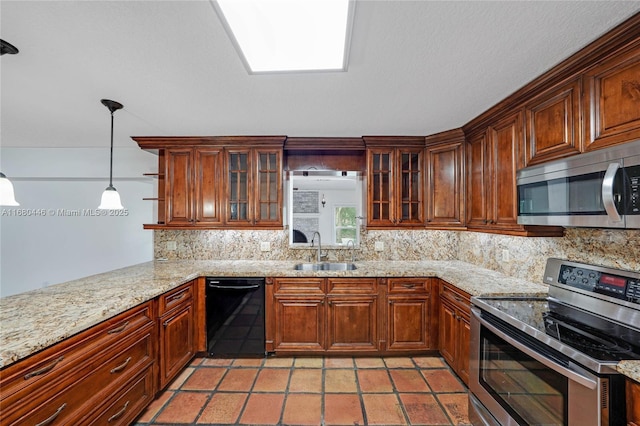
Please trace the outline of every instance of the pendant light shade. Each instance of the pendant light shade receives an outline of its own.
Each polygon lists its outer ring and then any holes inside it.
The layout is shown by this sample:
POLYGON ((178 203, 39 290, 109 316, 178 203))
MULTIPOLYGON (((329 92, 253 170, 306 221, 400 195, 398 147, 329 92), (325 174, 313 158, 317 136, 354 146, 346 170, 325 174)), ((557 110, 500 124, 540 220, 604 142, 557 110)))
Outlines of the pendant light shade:
POLYGON ((113 186, 108 186, 105 190, 102 195, 100 204, 98 209, 119 210, 124 208, 121 203, 120 197, 117 191, 113 186))
POLYGON ((98 208, 99 209, 120 210, 124 208, 121 203, 120 197, 115 187, 114 188, 112 183, 113 171, 113 128, 114 120, 113 115, 115 111, 123 108, 123 105, 115 101, 104 99, 100 102, 107 107, 111 114, 111 132, 110 155, 110 174, 109 185, 102 194, 101 202, 98 208))
POLYGON ((19 206, 19 203, 15 199, 13 184, 10 181, 4 174, 0 172, 0 206, 19 206))

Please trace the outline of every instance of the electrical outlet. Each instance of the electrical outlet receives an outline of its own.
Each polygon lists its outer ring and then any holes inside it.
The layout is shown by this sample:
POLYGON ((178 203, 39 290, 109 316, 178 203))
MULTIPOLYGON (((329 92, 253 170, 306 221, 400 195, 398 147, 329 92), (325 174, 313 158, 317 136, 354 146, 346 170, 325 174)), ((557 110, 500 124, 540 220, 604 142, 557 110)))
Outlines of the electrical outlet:
POLYGON ((167 241, 166 244, 166 249, 170 251, 174 251, 177 249, 177 245, 176 241, 167 241))
POLYGON ((380 241, 376 241, 375 244, 375 251, 379 252, 384 251, 384 242, 380 241))
POLYGON ((510 260, 510 253, 508 249, 503 249, 502 252, 502 261, 505 262, 509 262, 510 260))
POLYGON ((271 250, 270 246, 270 242, 266 242, 262 241, 264 242, 260 242, 260 250, 264 252, 267 252, 271 250))

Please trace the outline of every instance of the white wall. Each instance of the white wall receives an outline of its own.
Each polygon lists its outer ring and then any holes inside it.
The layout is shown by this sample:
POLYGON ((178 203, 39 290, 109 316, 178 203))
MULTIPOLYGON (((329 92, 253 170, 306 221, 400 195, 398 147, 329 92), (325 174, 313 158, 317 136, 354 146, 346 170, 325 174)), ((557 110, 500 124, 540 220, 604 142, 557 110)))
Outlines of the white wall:
POLYGON ((150 260, 153 255, 153 232, 142 230, 142 224, 154 222, 154 202, 141 199, 155 196, 155 181, 141 174, 157 170, 157 157, 138 148, 116 148, 114 152, 114 184, 121 196, 126 216, 95 216, 102 192, 108 184, 109 162, 109 148, 0 148, 0 168, 13 182, 19 207, 0 206, 0 297, 23 292, 150 260))

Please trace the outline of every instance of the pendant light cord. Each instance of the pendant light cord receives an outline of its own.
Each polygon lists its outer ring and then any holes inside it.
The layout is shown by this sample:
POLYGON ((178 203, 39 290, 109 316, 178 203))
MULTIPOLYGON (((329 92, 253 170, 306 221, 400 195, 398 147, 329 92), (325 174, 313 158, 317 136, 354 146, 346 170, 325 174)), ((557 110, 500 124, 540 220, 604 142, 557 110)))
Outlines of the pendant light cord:
POLYGON ((112 183, 113 169, 113 143, 114 123, 114 111, 110 111, 111 113, 111 134, 110 155, 110 176, 109 187, 113 187, 112 183))

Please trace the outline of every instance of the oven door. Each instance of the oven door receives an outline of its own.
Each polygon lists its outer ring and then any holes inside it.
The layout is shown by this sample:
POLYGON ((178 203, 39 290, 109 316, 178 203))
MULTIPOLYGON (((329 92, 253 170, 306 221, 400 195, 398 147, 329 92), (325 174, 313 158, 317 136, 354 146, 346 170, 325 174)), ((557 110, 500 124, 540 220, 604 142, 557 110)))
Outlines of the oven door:
MULTIPOLYGON (((473 306, 471 322, 471 332, 470 389, 473 395, 491 415, 500 425, 593 425, 610 424, 608 412, 608 378, 599 377, 574 364, 568 357, 548 347, 520 330, 473 306)), ((470 404, 470 416, 475 424, 492 424, 485 419, 481 421, 480 411, 470 404)))

